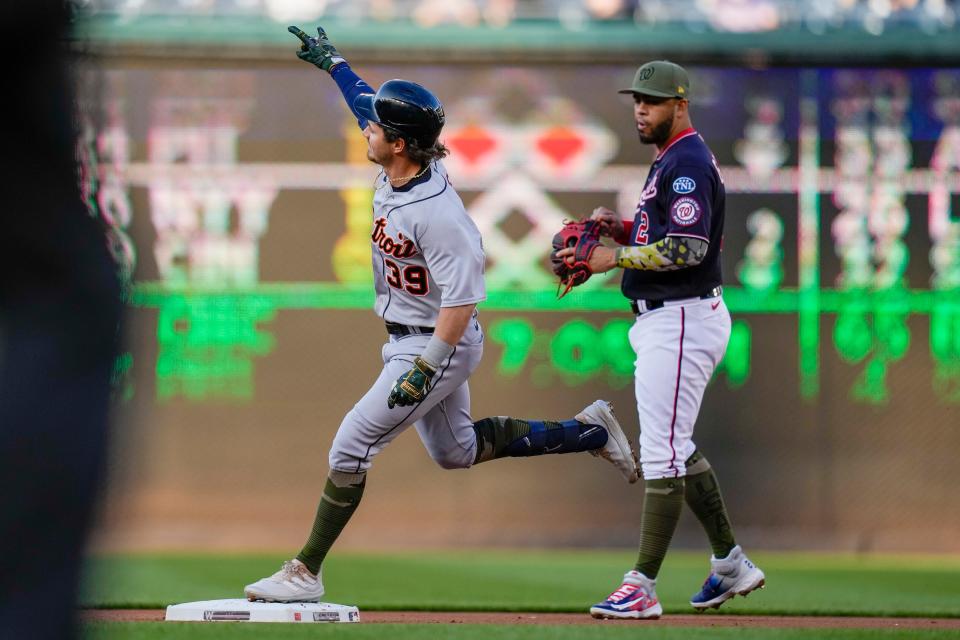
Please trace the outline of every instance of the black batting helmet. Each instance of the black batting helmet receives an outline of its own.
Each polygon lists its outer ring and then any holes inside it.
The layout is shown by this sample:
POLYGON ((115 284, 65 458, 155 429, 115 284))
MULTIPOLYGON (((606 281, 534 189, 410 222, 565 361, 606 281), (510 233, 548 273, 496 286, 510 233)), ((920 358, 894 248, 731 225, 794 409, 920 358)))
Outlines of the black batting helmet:
POLYGON ((420 148, 428 149, 435 143, 445 122, 445 117, 442 104, 436 96, 421 85, 401 79, 393 79, 384 83, 375 94, 362 94, 356 98, 354 105, 357 112, 364 118, 399 134, 401 137, 415 141, 420 148))

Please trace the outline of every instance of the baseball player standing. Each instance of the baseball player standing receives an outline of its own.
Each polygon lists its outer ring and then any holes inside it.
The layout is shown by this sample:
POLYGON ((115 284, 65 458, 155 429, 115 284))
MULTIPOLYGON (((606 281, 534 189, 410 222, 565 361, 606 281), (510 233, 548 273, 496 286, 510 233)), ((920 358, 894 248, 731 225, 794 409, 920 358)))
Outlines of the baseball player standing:
MULTIPOLYGON (((669 61, 653 61, 639 67, 631 87, 620 91, 634 97, 634 116, 640 141, 658 148, 632 221, 601 207, 591 217, 601 223, 601 233, 612 237, 622 246, 615 249, 598 246, 588 260, 591 272, 604 272, 616 267, 625 269, 621 287, 637 318, 628 335, 636 356, 635 390, 641 430, 640 455, 645 488, 639 556, 634 569, 627 572, 620 587, 589 611, 597 618, 658 618, 663 611, 655 592, 656 579, 685 501, 705 528, 713 551, 710 575, 690 604, 698 610, 717 607, 737 594, 744 595, 764 585, 764 573, 751 562, 736 543, 714 470, 691 439, 706 385, 725 351, 730 333, 730 317, 722 297, 720 256, 725 212, 725 189, 715 158, 692 124, 688 110, 690 87, 686 70, 669 61)), ((558 251, 559 258, 573 255, 573 248, 558 251)))
POLYGON ((468 378, 482 359, 483 335, 475 305, 485 299, 484 258, 480 234, 449 181, 440 159, 448 152, 437 139, 446 119, 440 101, 423 86, 404 80, 389 80, 376 91, 358 77, 320 29, 316 39, 294 26, 288 29, 303 42, 297 56, 332 75, 368 141, 368 158, 383 168, 375 183, 371 239, 377 314, 384 319, 389 339, 382 349, 383 370, 369 390, 343 418, 329 453, 330 470, 309 539, 298 555, 273 575, 246 586, 245 593, 250 600, 281 601, 318 601, 324 593, 320 570, 327 553, 360 503, 372 459, 410 425, 414 426, 431 457, 445 469, 464 468, 496 458, 587 451, 611 461, 631 483, 640 478, 636 458, 607 402, 595 401, 570 421, 527 421, 503 416, 472 421, 468 378))

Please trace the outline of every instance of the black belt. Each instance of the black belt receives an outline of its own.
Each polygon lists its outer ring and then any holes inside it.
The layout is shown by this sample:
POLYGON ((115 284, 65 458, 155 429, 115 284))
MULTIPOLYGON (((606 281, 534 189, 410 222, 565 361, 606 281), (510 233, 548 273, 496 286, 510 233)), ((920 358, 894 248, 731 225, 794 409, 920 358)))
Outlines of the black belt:
POLYGON ((418 326, 413 326, 390 322, 385 323, 388 334, 400 336, 423 334, 429 335, 434 333, 434 327, 418 326))
POLYGON ((636 315, 664 307, 666 303, 682 300, 687 300, 698 299, 703 300, 717 297, 722 294, 722 286, 717 286, 701 296, 692 296, 688 298, 649 300, 645 300, 645 309, 641 312, 637 300, 630 300, 630 305, 632 312, 636 315))

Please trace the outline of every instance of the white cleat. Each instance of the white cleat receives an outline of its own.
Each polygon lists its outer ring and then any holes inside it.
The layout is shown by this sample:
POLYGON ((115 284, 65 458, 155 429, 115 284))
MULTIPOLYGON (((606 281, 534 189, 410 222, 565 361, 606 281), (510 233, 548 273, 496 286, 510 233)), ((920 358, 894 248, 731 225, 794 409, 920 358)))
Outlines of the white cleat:
POLYGON ((630 484, 637 482, 641 475, 636 455, 614 414, 611 404, 603 400, 597 400, 575 416, 576 420, 583 423, 603 426, 607 430, 608 436, 606 444, 600 448, 589 452, 593 455, 603 458, 614 464, 630 484))
POLYGON ((314 576, 301 561, 295 559, 283 563, 281 570, 268 577, 262 579, 245 587, 244 592, 249 601, 283 602, 319 602, 324 594, 324 589, 320 574, 314 576))
POLYGON ((726 601, 737 595, 746 596, 751 592, 765 586, 765 574, 749 560, 738 544, 730 552, 726 558, 722 559, 711 557, 711 572, 700 590, 691 600, 691 605, 700 612, 710 608, 718 608, 726 601))

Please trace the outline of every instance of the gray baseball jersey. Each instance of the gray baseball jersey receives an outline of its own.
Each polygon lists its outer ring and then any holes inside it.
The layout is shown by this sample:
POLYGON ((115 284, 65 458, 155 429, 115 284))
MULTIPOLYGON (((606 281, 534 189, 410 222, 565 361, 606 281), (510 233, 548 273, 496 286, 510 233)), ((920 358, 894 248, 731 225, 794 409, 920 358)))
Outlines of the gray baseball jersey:
POLYGON ((467 305, 485 300, 485 286, 483 274, 485 260, 479 231, 467 213, 459 196, 449 183, 448 176, 441 162, 433 162, 425 174, 400 188, 392 188, 385 174, 381 173, 377 178, 373 206, 372 256, 376 296, 375 312, 387 321, 413 326, 434 326, 440 308, 467 305))
MULTIPOLYGON (((389 322, 416 327, 434 327, 441 307, 463 306, 485 300, 484 259, 480 233, 466 212, 441 163, 434 161, 423 175, 396 189, 382 173, 375 181, 371 242, 376 295, 375 312, 389 322)), ((414 425, 430 456, 445 469, 471 466, 477 449, 470 409, 469 377, 479 364, 483 349, 483 331, 475 317, 450 356, 440 363, 426 398, 414 407, 387 407, 387 398, 396 379, 411 369, 414 358, 422 353, 431 336, 425 332, 390 336, 382 351, 384 367, 374 384, 344 417, 329 453, 330 468, 351 473, 367 471, 374 457, 410 425, 414 425)))

